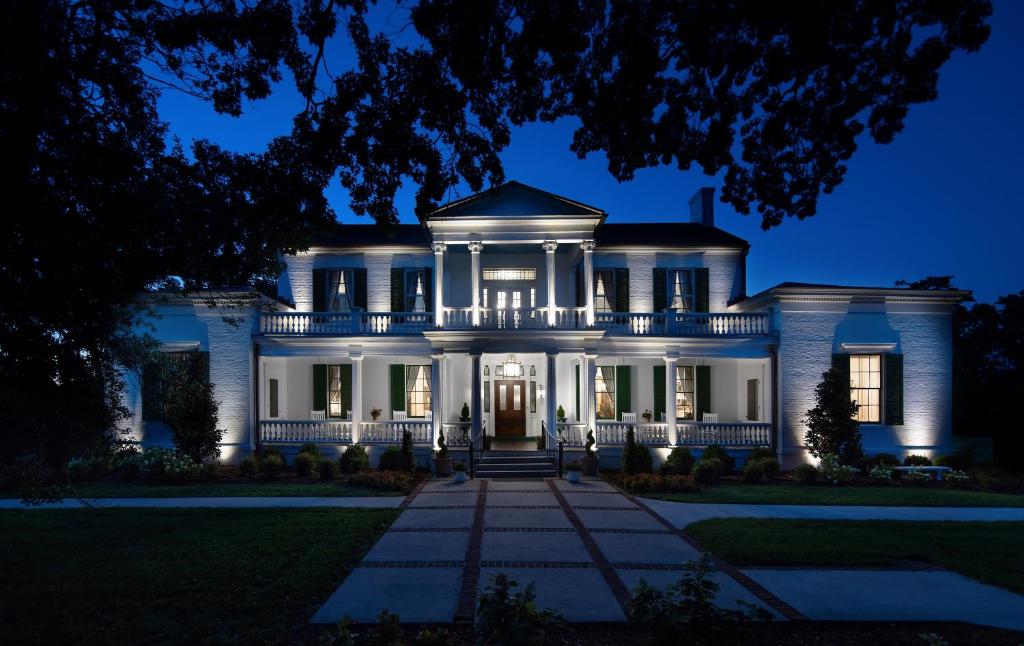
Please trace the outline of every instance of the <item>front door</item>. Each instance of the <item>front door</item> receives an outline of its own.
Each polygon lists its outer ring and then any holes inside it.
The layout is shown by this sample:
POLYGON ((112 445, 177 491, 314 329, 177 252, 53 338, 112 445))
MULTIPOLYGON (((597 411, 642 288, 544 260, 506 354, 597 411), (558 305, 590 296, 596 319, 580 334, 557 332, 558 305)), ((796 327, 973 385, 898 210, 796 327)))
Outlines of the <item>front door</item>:
POLYGON ((494 380, 495 419, 495 436, 500 437, 508 436, 521 437, 525 435, 525 408, 526 396, 524 380, 494 380))

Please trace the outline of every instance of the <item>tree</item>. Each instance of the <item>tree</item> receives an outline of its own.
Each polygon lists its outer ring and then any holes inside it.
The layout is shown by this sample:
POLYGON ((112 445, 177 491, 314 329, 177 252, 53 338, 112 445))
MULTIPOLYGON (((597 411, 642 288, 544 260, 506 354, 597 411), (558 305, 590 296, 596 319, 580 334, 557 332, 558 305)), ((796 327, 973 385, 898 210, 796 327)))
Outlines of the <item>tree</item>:
POLYGON ((826 454, 836 454, 844 465, 855 465, 863 456, 859 424, 855 417, 859 407, 857 403, 850 398, 849 384, 838 371, 833 368, 822 374, 822 380, 815 388, 815 406, 807 411, 804 422, 808 428, 805 438, 805 444, 811 455, 820 458, 826 454))

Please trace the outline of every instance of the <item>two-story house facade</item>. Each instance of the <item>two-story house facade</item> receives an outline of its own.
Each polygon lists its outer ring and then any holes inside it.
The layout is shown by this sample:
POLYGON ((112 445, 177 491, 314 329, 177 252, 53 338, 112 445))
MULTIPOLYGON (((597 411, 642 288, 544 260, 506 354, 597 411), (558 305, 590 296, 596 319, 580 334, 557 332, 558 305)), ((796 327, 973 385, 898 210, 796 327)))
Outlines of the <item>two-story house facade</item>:
MULTIPOLYGON (((951 435, 951 311, 966 293, 785 283, 750 297, 746 292, 747 242, 714 226, 712 189, 701 189, 690 202, 689 220, 669 223, 608 223, 601 209, 513 182, 443 206, 416 225, 344 225, 303 253, 286 257, 277 300, 225 291, 244 324, 231 326, 203 299, 161 300, 153 326, 166 351, 207 353, 210 378, 220 401, 224 460, 236 460, 263 445, 295 447, 309 440, 339 452, 354 442, 377 448, 396 443, 409 430, 424 462, 442 432, 451 447, 484 446, 486 438, 521 438, 539 446, 581 448, 591 428, 604 465, 615 466, 629 426, 660 460, 676 445, 701 449, 715 443, 739 453, 761 445, 774 448, 787 468, 806 460, 803 419, 822 372, 833 366, 850 375, 851 397, 858 399, 866 452, 934 454, 946 449, 951 435), (461 425, 464 405, 470 422, 461 425)), ((145 406, 146 386, 139 383, 129 391, 133 436, 143 444, 166 442, 156 406, 145 406)))

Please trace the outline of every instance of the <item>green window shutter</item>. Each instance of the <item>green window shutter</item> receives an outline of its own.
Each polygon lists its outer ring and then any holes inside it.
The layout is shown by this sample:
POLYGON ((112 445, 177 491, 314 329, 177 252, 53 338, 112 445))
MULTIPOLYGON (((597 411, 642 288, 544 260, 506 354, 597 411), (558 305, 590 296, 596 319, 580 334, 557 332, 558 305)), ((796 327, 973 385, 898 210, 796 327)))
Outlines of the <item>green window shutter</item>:
POLYGON ((652 282, 653 288, 653 310, 656 312, 663 312, 667 307, 667 270, 664 268, 653 268, 653 278, 652 282))
POLYGON ((709 269, 705 268, 697 268, 694 273, 695 279, 695 312, 709 312, 709 269))
POLYGON ((353 270, 354 282, 354 305, 365 310, 367 307, 367 270, 364 268, 358 268, 353 270))
POLYGON ((629 272, 628 268, 616 268, 614 271, 615 293, 615 300, 614 307, 616 312, 630 312, 629 299, 630 295, 629 288, 629 272))
POLYGON ((326 311, 327 307, 326 293, 327 285, 327 270, 323 269, 313 269, 313 310, 319 312, 326 311))
POLYGON ((348 411, 352 410, 352 364, 341 364, 340 369, 341 403, 341 413, 343 418, 347 415, 348 411))
POLYGON ((323 364, 315 364, 313 367, 313 410, 326 411, 327 407, 327 365, 323 364))
POLYGON ((391 411, 406 411, 406 392, 405 388, 406 372, 405 364, 390 364, 390 401, 391 411))
POLYGON ((433 312, 433 290, 434 288, 432 276, 432 269, 428 267, 423 269, 423 283, 425 309, 429 312, 433 312))
POLYGON ((654 421, 658 423, 662 419, 661 415, 666 412, 666 386, 665 382, 666 376, 666 365, 657 365, 653 367, 654 408, 654 421))
POLYGON ((621 422, 623 412, 632 412, 631 397, 631 373, 630 366, 616 366, 616 381, 615 385, 616 405, 618 412, 618 418, 621 422))
POLYGON ((581 408, 580 401, 580 365, 576 363, 575 368, 575 419, 578 423, 580 420, 580 412, 581 408))
POLYGON ((885 354, 884 359, 884 370, 883 377, 884 381, 885 423, 889 425, 904 425, 903 410, 903 355, 897 354, 885 354))
POLYGON ((391 268, 391 284, 390 288, 391 296, 391 312, 401 312, 405 311, 405 287, 404 283, 405 279, 404 273, 404 269, 400 268, 391 268))
POLYGON ((847 393, 849 393, 850 381, 850 355, 845 353, 832 354, 832 368, 839 373, 841 383, 847 393))
POLYGON ((711 410, 711 367, 706 365, 696 367, 696 421, 701 421, 704 412, 715 412, 711 410))

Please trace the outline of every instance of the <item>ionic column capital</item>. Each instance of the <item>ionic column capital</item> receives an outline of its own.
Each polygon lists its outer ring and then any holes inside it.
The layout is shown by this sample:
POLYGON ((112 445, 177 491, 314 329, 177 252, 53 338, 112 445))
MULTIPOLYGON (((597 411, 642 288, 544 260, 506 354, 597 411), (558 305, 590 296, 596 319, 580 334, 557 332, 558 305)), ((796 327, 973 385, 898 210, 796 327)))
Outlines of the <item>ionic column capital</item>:
POLYGON ((431 244, 432 249, 435 254, 444 253, 447 251, 447 244, 443 242, 435 242, 431 244))
POLYGON ((542 242, 542 248, 545 252, 550 253, 554 253, 557 249, 558 245, 557 241, 550 240, 542 242))
POLYGON ((585 240, 580 242, 580 248, 585 252, 592 252, 595 248, 595 240, 585 240))
POLYGON ((483 247, 483 243, 480 241, 470 241, 467 245, 470 252, 473 253, 478 253, 482 251, 483 247))

